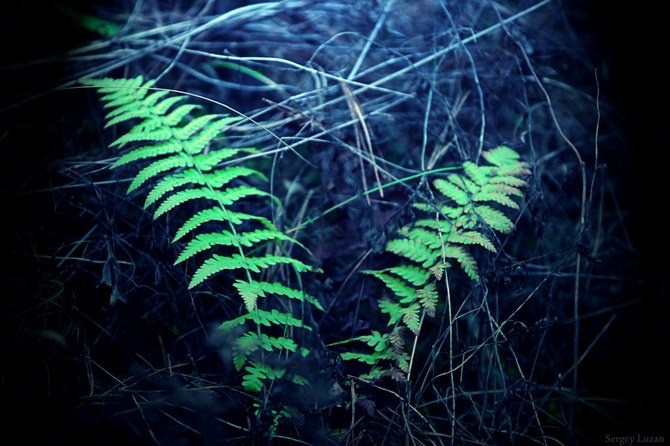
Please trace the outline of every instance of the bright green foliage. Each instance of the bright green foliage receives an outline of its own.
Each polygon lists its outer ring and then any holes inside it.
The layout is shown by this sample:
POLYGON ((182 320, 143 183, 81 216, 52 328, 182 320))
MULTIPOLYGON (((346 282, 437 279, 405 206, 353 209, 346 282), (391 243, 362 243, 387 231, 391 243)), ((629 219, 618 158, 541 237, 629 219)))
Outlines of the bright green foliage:
POLYGON ((417 297, 422 308, 425 309, 426 313, 429 317, 435 317, 436 310, 438 298, 438 294, 435 282, 432 282, 421 288, 416 290, 417 297))
POLYGON ((248 282, 237 280, 234 285, 238 290, 241 295, 248 294, 254 294, 253 300, 255 303, 258 297, 266 297, 267 294, 272 294, 303 302, 307 302, 323 312, 323 308, 319 302, 313 297, 301 291, 296 290, 277 283, 260 282, 252 281, 248 282))
POLYGON ((357 342, 365 343, 368 347, 372 349, 372 353, 345 352, 341 354, 342 359, 346 361, 355 361, 372 366, 369 372, 360 376, 362 379, 376 379, 388 375, 397 378, 402 374, 406 374, 409 370, 409 356, 405 349, 404 339, 402 335, 403 328, 398 326, 389 333, 383 334, 378 331, 374 331, 369 335, 363 335, 333 344, 330 346, 342 345, 357 342))
POLYGON ((306 325, 302 320, 289 313, 285 313, 275 309, 269 311, 259 308, 244 314, 234 319, 222 323, 220 327, 223 330, 229 330, 239 325, 243 325, 248 321, 252 321, 258 325, 271 326, 276 325, 297 327, 312 330, 310 326, 306 325))
MULTIPOLYGON (((231 165, 240 154, 256 153, 252 148, 228 148, 223 145, 223 133, 240 118, 214 114, 203 114, 200 106, 188 103, 188 96, 153 89, 153 82, 138 77, 131 79, 99 79, 81 81, 86 85, 97 88, 106 109, 107 127, 124 123, 132 123, 132 127, 111 143, 109 147, 126 150, 111 167, 115 169, 124 166, 137 169, 128 189, 129 193, 148 187, 144 208, 154 207, 154 219, 171 212, 186 220, 177 229, 173 243, 190 237, 174 263, 198 262, 189 284, 189 289, 201 285, 219 273, 227 272, 234 276, 225 280, 238 292, 246 310, 242 315, 221 324, 221 330, 232 332, 233 364, 238 371, 244 369, 243 386, 250 391, 262 391, 265 381, 282 378, 287 372, 280 367, 273 367, 270 362, 294 353, 303 356, 310 352, 290 336, 295 328, 310 332, 311 327, 290 311, 292 301, 322 309, 319 301, 299 290, 268 281, 274 267, 286 266, 298 273, 312 270, 310 266, 292 257, 276 254, 272 245, 281 242, 303 245, 281 231, 267 217, 245 213, 236 210, 246 199, 255 198, 278 200, 270 194, 254 185, 253 181, 267 181, 265 175, 250 166, 231 165)), ((297 384, 306 384, 306 378, 294 375, 285 377, 297 384)))
POLYGON ((248 356, 260 348, 271 353, 274 350, 280 351, 285 350, 292 352, 296 351, 298 346, 294 340, 283 337, 272 337, 263 333, 259 334, 253 331, 249 331, 236 339, 233 348, 233 364, 237 370, 241 370, 244 365, 247 361, 248 356))
MULTIPOLYGON (((526 185, 524 178, 531 173, 526 163, 520 160, 519 154, 510 148, 502 146, 482 153, 489 165, 477 165, 471 162, 462 163, 462 173, 453 173, 433 181, 433 186, 444 198, 437 203, 415 203, 414 207, 422 216, 398 232, 398 237, 389 241, 385 250, 401 257, 405 260, 398 265, 380 271, 364 271, 380 280, 392 292, 392 296, 379 300, 380 311, 388 316, 388 325, 396 328, 402 325, 418 336, 424 315, 435 317, 439 299, 437 283, 443 278, 445 270, 455 263, 471 280, 479 280, 480 276, 472 248, 478 246, 490 252, 498 251, 491 237, 492 231, 509 234, 515 225, 506 212, 519 209, 518 200, 524 197, 523 189, 526 185)), ((377 354, 350 353, 343 355, 344 359, 364 362, 378 368, 381 357, 377 354)), ((382 335, 376 334, 372 339, 377 339, 382 335)), ((368 340, 364 336, 356 340, 368 340)))
MULTIPOLYGON (((198 269, 193 276, 189 284, 190 289, 200 284, 212 275, 225 270, 241 270, 249 272, 259 273, 263 270, 275 265, 286 264, 293 266, 297 272, 309 271, 311 268, 298 260, 284 256, 277 256, 269 255, 261 257, 246 257, 241 254, 224 255, 212 254, 198 269)), ((247 304, 248 308, 254 306, 247 304)))
POLYGON ((249 361, 249 365, 245 367, 245 372, 242 385, 246 390, 254 392, 260 392, 263 388, 263 381, 283 378, 285 374, 285 369, 278 368, 274 368, 266 364, 253 361, 249 361))
MULTIPOLYGON (((113 37, 121 28, 121 24, 111 21, 99 18, 89 14, 82 13, 76 9, 59 2, 53 2, 52 5, 54 6, 77 25, 88 31, 93 32, 106 37, 113 37)), ((69 26, 58 19, 56 18, 61 25, 62 26, 69 26)))
POLYGON ((513 230, 514 224, 504 211, 494 206, 519 210, 518 199, 524 196, 522 188, 527 185, 523 178, 530 174, 527 163, 521 161, 518 153, 509 147, 502 146, 482 153, 483 158, 493 165, 483 166, 468 162, 463 163, 463 173, 453 173, 444 178, 436 179, 432 184, 447 200, 435 206, 424 203, 415 204, 415 208, 419 211, 435 217, 420 219, 409 227, 404 229, 402 238, 389 241, 386 249, 430 269, 440 262, 446 263, 449 258, 455 260, 472 280, 479 280, 479 275, 474 258, 470 252, 469 246, 478 245, 493 253, 497 251, 486 228, 507 234, 513 230))

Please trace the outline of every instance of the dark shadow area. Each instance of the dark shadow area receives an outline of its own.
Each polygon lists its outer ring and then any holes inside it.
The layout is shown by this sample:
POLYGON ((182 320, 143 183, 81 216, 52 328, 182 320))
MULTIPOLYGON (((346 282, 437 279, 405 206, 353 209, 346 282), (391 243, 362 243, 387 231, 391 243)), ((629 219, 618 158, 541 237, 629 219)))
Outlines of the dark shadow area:
POLYGON ((640 299, 640 303, 622 313, 610 335, 585 367, 589 387, 603 395, 618 395, 624 401, 613 422, 594 429, 594 433, 616 435, 667 436, 668 390, 663 384, 670 371, 666 359, 670 353, 670 345, 667 295, 670 266, 664 253, 670 246, 664 224, 670 215, 667 207, 654 204, 657 197, 665 197, 670 191, 664 165, 667 157, 663 149, 665 118, 659 110, 668 100, 667 89, 660 87, 665 83, 662 70, 655 69, 650 55, 662 50, 664 23, 662 16, 646 9, 593 1, 585 12, 583 26, 586 33, 591 29, 594 37, 594 54, 602 60, 609 80, 608 91, 609 100, 620 118, 621 132, 624 143, 620 152, 607 163, 613 179, 620 179, 618 194, 622 208, 628 210, 627 225, 632 242, 639 252, 634 283, 626 289, 631 300, 640 299))

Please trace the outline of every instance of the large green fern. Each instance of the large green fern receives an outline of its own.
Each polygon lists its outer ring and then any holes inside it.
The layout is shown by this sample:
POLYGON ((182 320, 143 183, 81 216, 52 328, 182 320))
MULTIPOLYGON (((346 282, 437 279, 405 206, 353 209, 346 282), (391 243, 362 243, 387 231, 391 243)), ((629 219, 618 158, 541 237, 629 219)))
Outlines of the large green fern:
MULTIPOLYGON (((446 269, 457 263, 471 280, 479 280, 480 276, 472 247, 478 246, 492 252, 498 251, 491 237, 494 231, 506 234, 513 230, 514 224, 503 209, 519 210, 519 204, 515 200, 524 196, 525 179, 530 173, 527 163, 523 162, 517 152, 505 145, 482 153, 489 165, 478 165, 469 161, 462 164, 462 171, 433 181, 433 186, 444 198, 437 203, 417 203, 413 205, 422 217, 399 231, 398 237, 389 241, 385 250, 403 258, 401 264, 382 270, 363 271, 382 281, 391 292, 391 297, 382 299, 379 303, 380 311, 388 316, 388 325, 395 327, 391 333, 397 333, 397 327, 406 327, 418 336, 423 315, 434 317, 438 303, 438 283, 442 278, 446 269)), ((373 365, 372 372, 365 376, 380 376, 389 358, 399 364, 405 364, 407 352, 392 354, 398 350, 385 350, 388 355, 380 354, 379 342, 371 345, 367 337, 363 336, 343 342, 359 340, 366 342, 375 349, 375 353, 345 354, 342 358, 373 365)), ((383 335, 376 335, 369 339, 376 339, 383 335)))
POLYGON ((291 312, 291 300, 322 309, 317 300, 301 291, 270 280, 274 266, 290 266, 298 274, 312 268, 296 258, 278 253, 274 243, 279 241, 302 245, 281 231, 265 216, 249 214, 238 210, 245 198, 255 197, 276 198, 250 183, 252 178, 266 180, 262 173, 248 166, 222 164, 238 155, 256 152, 250 148, 230 148, 222 145, 222 133, 239 118, 215 114, 199 114, 199 106, 188 103, 188 96, 152 88, 154 82, 138 77, 131 79, 98 79, 81 81, 86 85, 97 88, 107 112, 107 127, 133 121, 133 126, 109 146, 125 150, 111 168, 132 165, 138 169, 128 188, 128 194, 148 185, 144 208, 154 207, 154 219, 182 207, 187 217, 176 232, 173 242, 180 242, 190 236, 174 263, 199 261, 188 288, 199 286, 218 273, 229 271, 227 283, 236 289, 244 304, 245 312, 235 319, 223 322, 220 328, 233 336, 233 364, 238 371, 244 369, 243 385, 247 390, 260 391, 267 381, 283 378, 301 385, 307 382, 304 377, 290 373, 281 365, 287 356, 293 354, 305 356, 310 352, 293 338, 294 329, 311 330, 304 320, 291 312), (239 335, 239 326, 247 327, 239 335))

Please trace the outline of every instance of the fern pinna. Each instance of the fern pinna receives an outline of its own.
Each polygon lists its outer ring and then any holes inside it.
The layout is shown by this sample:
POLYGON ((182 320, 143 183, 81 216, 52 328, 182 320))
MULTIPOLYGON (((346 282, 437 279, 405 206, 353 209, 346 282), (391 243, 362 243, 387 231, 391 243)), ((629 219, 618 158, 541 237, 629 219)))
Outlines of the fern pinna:
POLYGON ((362 341, 374 348, 374 353, 343 353, 343 359, 357 361, 373 366, 371 372, 362 377, 374 378, 390 371, 409 372, 408 356, 400 333, 406 328, 418 337, 424 315, 434 318, 438 302, 438 284, 447 269, 456 263, 472 281, 480 278, 477 263, 470 248, 477 245, 491 252, 498 251, 491 237, 493 230, 506 235, 514 229, 514 224, 503 209, 519 210, 519 204, 515 200, 524 197, 523 189, 527 184, 523 178, 531 174, 528 166, 512 148, 502 146, 481 153, 489 165, 478 165, 469 161, 462 163, 462 171, 433 181, 433 186, 444 198, 438 204, 418 203, 412 204, 421 217, 399 231, 399 237, 388 241, 385 250, 403 258, 403 263, 381 270, 364 271, 383 282, 392 293, 392 297, 383 299, 379 303, 380 311, 388 316, 388 325, 395 327, 389 334, 374 333, 342 342, 362 341), (393 366, 388 368, 389 359, 393 366))
POLYGON ((282 232, 266 217, 238 211, 244 198, 255 197, 276 198, 247 182, 252 176, 265 181, 265 176, 251 167, 221 164, 240 154, 253 153, 255 149, 220 147, 222 133, 239 118, 215 114, 195 114, 200 107, 187 102, 188 96, 152 88, 153 82, 137 77, 132 79, 84 79, 83 84, 97 88, 105 108, 109 109, 106 127, 131 121, 136 123, 109 146, 122 149, 131 146, 111 167, 116 168, 132 164, 140 167, 128 189, 128 194, 150 182, 144 206, 155 208, 153 215, 157 218, 178 208, 196 208, 177 230, 173 242, 189 239, 174 264, 202 259, 189 282, 189 289, 198 286, 219 272, 241 273, 232 283, 244 303, 245 311, 238 317, 221 324, 220 329, 229 332, 233 339, 233 364, 238 371, 244 369, 243 387, 251 391, 261 391, 266 382, 281 378, 300 384, 308 382, 304 377, 289 372, 281 365, 290 354, 308 355, 309 351, 300 346, 293 335, 295 329, 312 330, 302 319, 290 311, 292 301, 323 309, 317 300, 301 291, 271 280, 273 266, 290 266, 298 274, 312 268, 291 256, 278 255, 278 242, 302 245, 282 232), (279 304, 271 301, 270 296, 285 300, 279 304))

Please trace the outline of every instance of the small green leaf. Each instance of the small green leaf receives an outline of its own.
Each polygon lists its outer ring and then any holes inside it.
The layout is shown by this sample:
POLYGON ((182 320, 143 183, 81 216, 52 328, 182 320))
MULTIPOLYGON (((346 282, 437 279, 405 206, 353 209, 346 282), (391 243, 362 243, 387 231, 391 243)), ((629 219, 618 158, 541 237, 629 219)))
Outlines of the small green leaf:
POLYGON ((421 310, 421 306, 418 302, 414 302, 408 307, 402 309, 402 313, 403 315, 402 319, 406 326, 416 335, 418 335, 420 330, 420 318, 419 313, 421 310))

